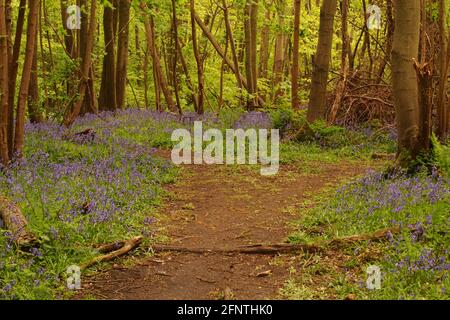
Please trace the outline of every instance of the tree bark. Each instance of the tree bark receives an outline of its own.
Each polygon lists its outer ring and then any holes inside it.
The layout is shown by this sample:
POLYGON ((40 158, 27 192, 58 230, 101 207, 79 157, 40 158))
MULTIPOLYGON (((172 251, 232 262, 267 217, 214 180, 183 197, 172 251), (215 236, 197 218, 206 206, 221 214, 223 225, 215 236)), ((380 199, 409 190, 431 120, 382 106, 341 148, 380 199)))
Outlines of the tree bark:
POLYGON ((28 113, 30 122, 35 123, 39 123, 43 121, 43 117, 41 111, 40 112, 39 99, 38 74, 38 62, 37 64, 38 58, 37 41, 37 37, 36 35, 35 52, 34 50, 32 69, 31 73, 29 90, 28 99, 27 104, 28 102, 28 113))
POLYGON ((117 61, 117 65, 116 88, 117 107, 124 110, 126 102, 126 91, 127 75, 128 57, 129 35, 130 6, 130 0, 118 0, 118 38, 117 61))
POLYGON ((117 111, 116 80, 116 71, 115 48, 114 18, 113 10, 118 10, 107 6, 106 6, 104 8, 103 22, 105 47, 105 54, 103 61, 102 77, 99 98, 99 108, 103 111, 109 110, 110 111, 117 111))
MULTIPOLYGON (((206 25, 203 22, 198 15, 195 15, 195 19, 198 25, 199 25, 203 32, 206 36, 215 49, 218 54, 222 57, 230 68, 235 74, 239 74, 239 72, 235 67, 235 66, 225 55, 224 51, 220 45, 208 29, 206 25)), ((244 88, 248 90, 248 85, 245 78, 241 75, 240 74, 241 81, 244 88)), ((263 101, 261 97, 258 97, 258 101, 260 105, 264 105, 264 99, 263 101)))
MULTIPOLYGON (((223 7, 225 24, 226 28, 227 35, 229 39, 230 46, 233 58, 234 69, 234 73, 236 77, 237 83, 240 90, 244 89, 243 88, 242 80, 240 72, 239 64, 239 60, 234 40, 233 32, 231 26, 229 18, 228 8, 227 5, 226 0, 222 0, 223 7)), ((222 58, 229 65, 226 60, 227 56, 224 54, 222 58)))
POLYGON ((286 45, 288 42, 288 38, 285 31, 285 6, 284 1, 278 1, 278 7, 277 11, 278 19, 278 31, 276 37, 275 43, 275 47, 273 67, 273 74, 272 87, 274 91, 274 99, 284 94, 283 90, 280 87, 281 82, 283 81, 284 73, 283 73, 285 65, 285 53, 286 45))
POLYGON ((397 0, 395 18, 395 28, 392 57, 393 85, 394 103, 395 101, 397 127, 398 131, 398 151, 399 155, 398 160, 401 165, 408 165, 410 160, 417 156, 419 148, 419 121, 418 88, 417 77, 414 68, 414 61, 418 59, 419 42, 420 34, 420 0, 397 0))
POLYGON ((8 96, 8 81, 9 77, 8 70, 9 72, 8 61, 8 36, 6 22, 6 9, 3 1, 0 1, 0 163, 6 166, 9 162, 8 137, 8 119, 9 115, 8 96))
POLYGON ((298 88, 299 66, 299 46, 300 20, 300 16, 301 0, 294 0, 294 25, 293 48, 293 58, 291 76, 292 76, 291 80, 292 86, 292 107, 294 110, 299 109, 300 103, 298 95, 298 91, 299 87, 298 88))
POLYGON ((198 47, 197 38, 196 26, 195 17, 195 7, 194 0, 190 0, 190 7, 192 38, 193 49, 195 58, 197 65, 198 90, 198 96, 197 100, 198 104, 198 109, 196 110, 198 114, 204 114, 204 83, 203 64, 198 47))
MULTIPOLYGON (((174 112, 178 111, 173 100, 172 92, 167 83, 167 81, 162 69, 160 60, 155 41, 154 26, 152 17, 148 18, 147 15, 144 15, 144 22, 146 34, 148 49, 151 54, 153 60, 153 64, 155 75, 158 80, 154 82, 159 84, 164 95, 167 104, 170 111, 174 112)), ((145 11, 146 7, 144 2, 141 2, 141 9, 145 11)))
POLYGON ((271 15, 270 10, 266 7, 265 14, 265 19, 263 27, 261 31, 261 43, 260 52, 259 75, 260 77, 266 79, 268 78, 268 70, 270 51, 269 52, 270 40, 270 25, 271 15))
POLYGON ((20 86, 17 108, 14 142, 14 149, 15 156, 19 157, 23 156, 25 129, 25 108, 27 100, 29 87, 36 41, 37 37, 38 23, 38 17, 40 0, 29 0, 29 10, 27 32, 27 39, 25 55, 23 67, 22 78, 20 86))
POLYGON ((444 142, 447 137, 449 128, 447 126, 448 121, 447 116, 448 113, 446 109, 448 108, 447 103, 448 73, 447 50, 448 43, 447 42, 446 28, 447 20, 447 6, 446 1, 439 1, 439 40, 440 44, 439 49, 439 76, 438 99, 437 105, 438 121, 437 135, 440 140, 444 142))
POLYGON ((91 56, 94 43, 94 37, 96 30, 96 0, 92 0, 91 5, 89 22, 88 35, 86 42, 86 46, 81 66, 81 81, 79 87, 79 95, 72 108, 65 116, 63 122, 64 126, 69 127, 71 126, 79 115, 89 87, 90 70, 92 66, 92 61, 91 56))
POLYGON ((32 233, 28 229, 28 223, 18 207, 13 203, 7 199, 0 196, 0 217, 3 221, 6 228, 8 230, 12 233, 12 237, 15 243, 21 247, 28 247, 34 245, 37 241, 37 237, 32 233))
POLYGON ((182 53, 179 47, 178 25, 178 21, 176 4, 176 0, 172 0, 172 9, 173 31, 174 49, 173 47, 174 53, 174 60, 172 68, 173 76, 173 84, 175 93, 176 103, 180 116, 182 113, 179 91, 178 74, 177 70, 178 62, 178 58, 185 59, 182 57, 182 53))
POLYGON ((333 32, 334 17, 337 9, 337 0, 324 0, 320 12, 320 19, 319 40, 315 57, 311 88, 310 99, 307 118, 309 122, 313 122, 319 119, 325 119, 327 109, 326 104, 326 100, 328 77, 331 55, 333 32))
POLYGON ((21 0, 19 6, 18 18, 17 19, 13 49, 11 60, 9 63, 9 78, 8 101, 8 146, 10 157, 11 157, 13 153, 14 139, 14 111, 17 75, 18 73, 18 61, 21 49, 22 37, 23 30, 25 17, 26 7, 26 0, 21 0))
POLYGON ((342 41, 341 62, 340 79, 337 86, 336 91, 336 96, 332 107, 330 112, 329 119, 329 123, 332 124, 336 121, 337 114, 341 106, 345 91, 347 82, 348 70, 347 58, 348 54, 349 45, 348 26, 348 12, 349 6, 348 0, 342 0, 341 3, 341 23, 342 27, 341 34, 342 41))

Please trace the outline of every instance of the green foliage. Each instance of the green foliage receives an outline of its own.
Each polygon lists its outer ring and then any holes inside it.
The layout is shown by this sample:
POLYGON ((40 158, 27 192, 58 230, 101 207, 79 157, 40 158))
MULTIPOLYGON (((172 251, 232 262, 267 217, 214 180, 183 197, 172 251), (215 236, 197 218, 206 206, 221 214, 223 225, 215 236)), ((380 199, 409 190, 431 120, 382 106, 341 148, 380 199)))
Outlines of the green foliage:
MULTIPOLYGON (((324 294, 342 299, 352 292, 360 299, 446 299, 450 297, 450 283, 447 270, 450 266, 450 255, 448 251, 450 211, 450 180, 435 174, 431 177, 426 170, 414 177, 400 173, 372 173, 359 180, 341 187, 335 195, 325 194, 317 199, 321 204, 305 213, 303 209, 298 225, 298 231, 289 238, 294 243, 315 243, 345 236, 365 234, 389 227, 401 227, 401 234, 390 234, 382 243, 360 242, 349 247, 346 251, 345 265, 348 270, 342 280, 342 272, 325 271, 333 284, 324 294), (382 285, 380 290, 369 290, 365 288, 367 276, 366 269, 370 265, 378 265, 382 271, 382 285)), ((301 281, 297 285, 303 291, 303 286, 310 286, 307 282, 301 281)), ((293 292, 292 283, 287 286, 288 292, 293 292)), ((307 269, 305 277, 312 274, 307 269)))
POLYGON ((433 134, 431 141, 432 141, 433 156, 434 164, 449 176, 450 176, 450 148, 446 146, 441 144, 435 135, 433 134))

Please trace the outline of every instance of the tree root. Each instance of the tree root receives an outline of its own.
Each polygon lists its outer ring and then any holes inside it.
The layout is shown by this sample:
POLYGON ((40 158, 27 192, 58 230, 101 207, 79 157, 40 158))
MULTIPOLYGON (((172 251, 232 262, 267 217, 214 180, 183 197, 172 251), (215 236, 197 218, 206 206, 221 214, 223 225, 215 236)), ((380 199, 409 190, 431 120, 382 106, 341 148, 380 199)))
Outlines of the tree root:
POLYGON ((111 251, 104 255, 96 257, 90 261, 84 264, 80 268, 83 270, 95 264, 102 262, 110 261, 118 257, 126 254, 134 249, 139 246, 142 241, 143 237, 139 236, 123 242, 122 243, 123 244, 119 249, 115 250, 114 249, 121 245, 118 243, 103 246, 99 248, 99 252, 106 252, 111 251))

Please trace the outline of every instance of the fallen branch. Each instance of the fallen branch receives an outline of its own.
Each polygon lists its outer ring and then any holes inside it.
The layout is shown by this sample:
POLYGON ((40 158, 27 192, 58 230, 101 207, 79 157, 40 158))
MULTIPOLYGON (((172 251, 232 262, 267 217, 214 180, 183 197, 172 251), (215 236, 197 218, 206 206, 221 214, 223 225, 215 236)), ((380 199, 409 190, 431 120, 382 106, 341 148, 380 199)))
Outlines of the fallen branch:
MULTIPOLYGON (((123 246, 116 250, 104 255, 96 257, 90 261, 82 265, 81 268, 82 270, 87 268, 95 264, 102 262, 110 261, 118 257, 126 254, 134 249, 139 246, 142 241, 143 237, 139 236, 123 242, 123 246)), ((105 245, 102 250, 111 249, 110 245, 109 244, 107 249, 105 245)), ((115 245, 117 244, 112 244, 115 245)))
POLYGON ((191 248, 166 245, 153 245, 152 248, 155 252, 173 252, 199 254, 206 254, 210 253, 219 254, 256 254, 265 255, 282 254, 300 252, 316 252, 323 251, 328 246, 338 246, 363 241, 379 241, 387 238, 389 234, 393 235, 401 232, 401 227, 395 227, 393 228, 387 228, 371 233, 340 238, 335 239, 314 244, 278 244, 262 245, 262 244, 246 246, 242 246, 234 248, 191 248))
POLYGON ((260 245, 244 246, 233 248, 191 248, 175 246, 163 245, 155 245, 151 248, 156 252, 171 252, 190 253, 197 254, 216 253, 223 254, 254 254, 269 255, 283 253, 290 253, 302 251, 315 252, 320 250, 319 246, 314 245, 296 244, 275 244, 271 245, 260 245))
POLYGON ((12 238, 17 245, 22 248, 26 247, 30 247, 36 245, 39 239, 32 233, 28 229, 28 223, 26 219, 23 215, 20 209, 12 202, 6 198, 0 196, 0 217, 6 229, 12 233, 12 238))

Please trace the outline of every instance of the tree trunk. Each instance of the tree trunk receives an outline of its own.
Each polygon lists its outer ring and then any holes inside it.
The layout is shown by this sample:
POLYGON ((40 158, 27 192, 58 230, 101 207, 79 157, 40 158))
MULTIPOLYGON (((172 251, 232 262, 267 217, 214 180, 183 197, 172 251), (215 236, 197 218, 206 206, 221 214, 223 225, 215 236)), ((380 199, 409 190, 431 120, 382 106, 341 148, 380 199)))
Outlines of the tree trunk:
POLYGON ((94 37, 96 30, 96 0, 92 0, 91 5, 89 24, 88 33, 85 50, 81 66, 81 81, 79 87, 79 95, 73 106, 73 108, 65 115, 63 123, 66 127, 70 127, 79 115, 82 107, 83 101, 85 99, 89 86, 90 71, 92 63, 91 57, 94 41, 94 37))
MULTIPOLYGON (((153 64, 155 75, 157 79, 156 83, 160 86, 165 98, 167 104, 170 111, 174 112, 178 110, 177 109, 173 100, 172 93, 167 83, 167 81, 162 69, 160 60, 155 41, 154 26, 152 17, 148 18, 147 15, 144 15, 144 22, 145 26, 148 49, 151 54, 153 60, 153 64)), ((146 5, 141 1, 141 9, 144 10, 146 9, 146 5)), ((157 87, 155 85, 155 90, 157 87)))
POLYGON ((440 140, 444 142, 447 137, 449 128, 447 126, 448 121, 447 116, 447 100, 448 74, 447 51, 447 45, 448 47, 446 31, 447 13, 447 8, 446 1, 439 1, 439 40, 440 44, 439 49, 439 77, 438 100, 437 104, 438 122, 437 134, 440 140))
POLYGON ((17 19, 13 49, 12 55, 9 68, 9 74, 8 107, 9 107, 8 114, 8 146, 10 155, 11 157, 13 153, 14 137, 14 112, 16 85, 18 70, 18 61, 21 49, 22 37, 23 30, 25 17, 26 7, 26 0, 21 0, 19 6, 18 18, 17 19))
POLYGON ((348 69, 347 59, 349 46, 348 25, 348 12, 349 6, 348 0, 341 0, 341 12, 342 24, 341 31, 342 43, 341 62, 340 79, 337 86, 336 91, 336 96, 332 107, 330 112, 329 119, 329 123, 332 124, 335 122, 337 114, 342 103, 343 98, 345 93, 346 85, 347 81, 348 69))
POLYGON ((9 77, 8 72, 9 71, 8 64, 8 38, 6 22, 6 9, 3 1, 0 1, 0 163, 6 166, 9 161, 8 138, 8 115, 9 117, 8 109, 8 81, 9 77))
POLYGON ((175 94, 176 102, 180 116, 182 113, 181 104, 180 100, 178 84, 177 68, 178 62, 178 57, 180 53, 181 49, 179 52, 178 47, 179 40, 178 37, 178 24, 176 4, 176 0, 172 0, 172 11, 173 17, 172 15, 173 31, 173 41, 174 49, 173 47, 174 55, 174 59, 172 68, 173 76, 173 83, 175 94))
POLYGON ((285 27, 285 18, 284 20, 285 12, 285 6, 284 1, 278 1, 278 32, 276 36, 275 44, 275 48, 273 70, 273 76, 272 87, 274 90, 274 99, 284 94, 283 90, 280 87, 280 85, 283 80, 284 73, 283 72, 285 64, 285 50, 288 38, 284 29, 285 27))
POLYGON ((325 119, 327 109, 326 106, 326 100, 328 75, 331 57, 334 18, 337 7, 337 0, 323 0, 320 16, 319 40, 315 57, 311 88, 310 99, 308 111, 308 121, 313 122, 319 119, 325 119))
POLYGON ((41 114, 39 103, 39 98, 38 75, 38 67, 37 58, 38 54, 37 45, 37 36, 36 38, 35 49, 33 57, 33 61, 31 74, 29 90, 28 99, 27 104, 28 102, 28 113, 30 122, 35 123, 39 123, 43 121, 42 112, 41 114))
POLYGON ((417 78, 413 62, 418 59, 419 42, 420 34, 420 0, 397 0, 395 15, 395 28, 392 58, 393 80, 393 91, 397 117, 399 163, 402 165, 407 165, 411 159, 415 159, 418 153, 419 147, 419 121, 418 88, 417 78))
POLYGON ((17 108, 14 142, 14 152, 17 157, 22 157, 23 155, 25 128, 25 108, 27 100, 29 87, 36 41, 37 37, 38 23, 38 17, 40 0, 29 0, 29 10, 27 32, 27 39, 25 55, 23 67, 22 78, 20 86, 17 108))
POLYGON ((387 25, 386 46, 386 50, 385 48, 386 55, 383 60, 382 60, 379 68, 377 80, 377 84, 380 84, 383 78, 386 66, 391 60, 392 49, 393 41, 394 30, 393 7, 393 0, 387 0, 387 6, 386 13, 387 25))
MULTIPOLYGON (((228 36, 232 54, 233 57, 234 71, 239 89, 242 90, 243 88, 242 80, 240 72, 239 63, 239 59, 235 45, 233 33, 229 19, 228 9, 227 5, 226 0, 222 0, 223 7, 225 24, 226 28, 227 36, 228 36)), ((222 58, 226 62, 226 58, 228 57, 224 54, 222 58)))
POLYGON ((260 56, 259 71, 259 75, 261 78, 268 79, 268 68, 269 60, 270 32, 270 25, 271 15, 270 10, 266 7, 265 16, 265 20, 264 25, 261 31, 261 39, 260 56))
MULTIPOLYGON (((198 25, 199 25, 203 32, 206 36, 215 49, 218 54, 222 57, 230 68, 235 74, 239 73, 239 72, 235 67, 235 66, 226 56, 223 49, 211 33, 208 28, 203 22, 198 15, 195 14, 195 19, 198 25)), ((240 76, 242 84, 245 89, 250 90, 247 88, 249 88, 245 78, 241 75, 240 76)), ((258 101, 260 105, 261 105, 265 104, 261 97, 258 97, 258 101)))
POLYGON ((130 0, 118 0, 118 39, 116 79, 116 88, 117 107, 124 110, 126 102, 126 92, 127 74, 128 56, 129 34, 130 6, 130 0))
MULTIPOLYGON (((87 87, 85 91, 81 109, 80 110, 79 114, 84 114, 90 112, 94 112, 95 108, 93 102, 95 98, 95 94, 93 74, 92 64, 87 74, 87 87)), ((79 33, 79 43, 80 57, 85 57, 87 48, 87 43, 90 36, 88 27, 89 27, 87 23, 81 22, 81 29, 79 33)), ((89 0, 80 0, 81 14, 81 21, 88 21, 88 17, 89 18, 87 9, 89 0)), ((97 31, 94 28, 93 32, 97 31)))
POLYGON ((113 11, 117 9, 105 6, 104 9, 103 24, 104 30, 105 54, 103 61, 102 77, 99 98, 99 108, 103 111, 109 110, 110 111, 117 111, 116 80, 116 71, 115 48, 114 19, 114 15, 113 11))
POLYGON ((299 66, 299 40, 300 16, 301 0, 294 0, 294 28, 293 51, 293 58, 291 75, 292 77, 291 81, 292 83, 292 107, 294 110, 299 109, 300 103, 298 95, 298 91, 299 87, 298 88, 299 66))
POLYGON ((197 37, 195 17, 195 7, 194 0, 190 0, 190 4, 191 24, 193 49, 195 58, 197 65, 198 89, 198 96, 197 100, 198 104, 198 109, 196 110, 198 114, 204 114, 204 83, 203 64, 198 47, 197 41, 197 37))

